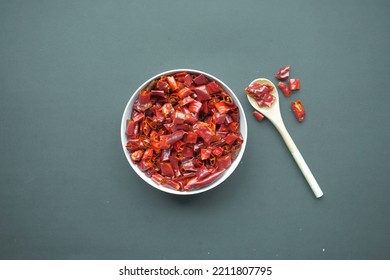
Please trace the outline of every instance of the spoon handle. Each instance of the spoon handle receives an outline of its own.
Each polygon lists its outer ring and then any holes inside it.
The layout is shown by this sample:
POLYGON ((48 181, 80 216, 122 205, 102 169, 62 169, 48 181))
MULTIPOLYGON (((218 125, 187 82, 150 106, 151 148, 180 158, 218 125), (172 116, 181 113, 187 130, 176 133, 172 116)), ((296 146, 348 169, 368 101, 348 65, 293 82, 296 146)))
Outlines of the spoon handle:
POLYGON ((313 192, 316 197, 316 198, 320 198, 323 194, 323 193, 315 178, 309 168, 307 164, 299 151, 287 130, 284 125, 278 125, 277 128, 285 142, 291 153, 296 162, 307 181, 313 192))

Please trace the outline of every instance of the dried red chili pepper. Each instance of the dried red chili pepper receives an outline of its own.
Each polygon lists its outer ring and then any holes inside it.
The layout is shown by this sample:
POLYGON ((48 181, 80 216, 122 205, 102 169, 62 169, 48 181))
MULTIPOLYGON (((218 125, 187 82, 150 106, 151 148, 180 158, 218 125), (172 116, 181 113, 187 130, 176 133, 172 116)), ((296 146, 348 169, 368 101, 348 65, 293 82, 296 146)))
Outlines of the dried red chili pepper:
POLYGON ((147 149, 143 154, 142 159, 144 160, 148 160, 152 159, 153 155, 153 149, 147 149))
POLYGON ((161 171, 161 175, 172 176, 174 176, 174 171, 171 163, 167 162, 161 162, 160 165, 161 171))
MULTIPOLYGON (((181 191, 185 191, 206 186, 219 178, 237 156, 241 148, 243 140, 239 128, 239 116, 238 107, 234 104, 233 100, 216 81, 210 80, 203 74, 192 75, 186 72, 181 72, 153 80, 145 89, 141 91, 138 99, 134 103, 131 119, 127 121, 126 133, 128 140, 126 147, 130 154, 131 160, 155 182, 165 187, 181 191)), ((268 86, 264 86, 265 92, 272 90, 268 86)), ((265 95, 264 102, 270 102, 265 95)), ((258 93, 260 88, 253 89, 258 93)))
POLYGON ((180 98, 181 99, 182 99, 192 94, 192 92, 189 88, 185 87, 183 87, 180 91, 179 90, 177 94, 180 98))
POLYGON ((257 111, 255 111, 252 113, 253 115, 259 122, 263 120, 264 119, 264 115, 263 115, 259 112, 257 111))
POLYGON ((194 152, 193 148, 189 147, 190 146, 185 146, 182 153, 183 155, 183 157, 190 158, 194 157, 194 152))
MULTIPOLYGON (((168 135, 168 137, 166 141, 167 144, 173 144, 181 139, 182 139, 185 134, 186 133, 182 130, 179 130, 174 132, 170 135, 168 135)), ((160 140, 161 138, 163 136, 160 136, 160 140)))
POLYGON ((260 99, 256 101, 258 102, 257 103, 261 108, 264 105, 268 107, 271 107, 275 100, 276 99, 275 96, 270 93, 264 93, 260 99))
MULTIPOLYGON (((161 79, 157 81, 156 85, 156 89, 161 90, 165 91, 163 92, 168 92, 169 88, 169 86, 168 82, 167 82, 162 79, 161 79)), ((153 92, 153 91, 154 90, 150 91, 153 92)))
POLYGON ((143 113, 134 111, 132 115, 132 119, 134 122, 138 122, 144 119, 145 114, 143 113))
POLYGON ((201 85, 201 86, 194 87, 193 89, 197 95, 196 99, 201 102, 206 100, 210 100, 211 98, 211 97, 205 85, 201 85))
POLYGON ((206 78, 203 74, 200 74, 196 76, 193 80, 196 85, 202 85, 207 83, 207 79, 206 78))
POLYGON ((166 92, 163 90, 151 90, 150 92, 152 96, 159 96, 165 98, 168 96, 166 92))
POLYGON ((238 136, 237 135, 233 133, 229 133, 224 139, 226 144, 229 144, 222 147, 228 147, 234 143, 238 138, 238 136))
POLYGON ((232 132, 237 134, 238 136, 239 126, 238 122, 234 121, 232 122, 228 125, 228 130, 232 132))
POLYGON ((276 78, 280 80, 284 80, 288 78, 289 77, 290 65, 286 65, 284 66, 278 70, 276 74, 275 75, 276 78))
POLYGON ((188 87, 190 87, 192 84, 193 80, 191 75, 190 74, 186 74, 184 78, 184 84, 188 87))
POLYGON ((217 171, 202 179, 198 179, 197 177, 194 178, 189 181, 188 182, 184 188, 184 190, 198 189, 199 188, 206 186, 210 184, 220 177, 225 171, 226 170, 222 169, 218 171, 217 171))
POLYGON ((209 83, 206 86, 207 91, 212 94, 215 93, 221 92, 222 90, 222 89, 218 84, 217 82, 213 81, 209 83))
POLYGON ((190 96, 188 96, 178 102, 180 106, 184 106, 192 102, 193 101, 195 100, 190 96))
POLYGON ((199 135, 206 143, 209 143, 211 139, 212 135, 214 135, 214 133, 210 126, 207 123, 203 122, 197 122, 193 127, 193 131, 199 135))
POLYGON ((213 114, 213 123, 217 124, 221 124, 221 125, 225 123, 226 119, 226 114, 221 114, 217 112, 213 114))
POLYGON ((174 91, 178 89, 179 88, 177 83, 174 77, 172 76, 168 76, 167 79, 168 83, 170 87, 171 91, 174 91))
POLYGON ((301 89, 300 88, 300 80, 295 78, 293 79, 289 79, 289 86, 292 91, 297 90, 301 89))
POLYGON ((291 94, 291 90, 288 85, 282 82, 280 82, 279 81, 278 86, 282 91, 283 94, 287 97, 289 97, 291 94))
POLYGON ((220 114, 224 114, 228 112, 231 108, 230 104, 227 103, 223 101, 221 102, 215 103, 214 105, 217 110, 220 114))
POLYGON ((202 148, 201 151, 201 160, 206 160, 210 158, 211 153, 211 149, 202 148))
POLYGON ((138 167, 141 171, 145 171, 153 167, 153 165, 151 161, 149 160, 142 160, 138 163, 138 167))
POLYGON ((173 148, 178 152, 183 152, 183 151, 186 146, 186 145, 183 141, 179 140, 173 144, 173 148))
POLYGON ((168 161, 171 153, 171 149, 165 149, 161 150, 160 162, 161 161, 168 161))
POLYGON ((140 139, 130 139, 132 138, 128 139, 127 143, 126 144, 126 149, 130 152, 136 151, 136 150, 140 148, 140 143, 141 143, 140 139))
POLYGON ((132 155, 130 156, 133 162, 136 163, 134 162, 139 162, 141 159, 143 155, 143 151, 142 150, 138 150, 136 151, 130 154, 132 155))
POLYGON ((230 154, 227 154, 227 155, 219 157, 217 160, 217 170, 224 170, 228 168, 231 164, 232 163, 232 159, 230 154))
POLYGON ((210 175, 210 171, 207 167, 203 166, 200 166, 197 171, 196 174, 196 178, 197 176, 198 180, 200 180, 209 176, 210 175))
POLYGON ((268 93, 269 93, 273 90, 273 86, 272 86, 268 84, 254 83, 250 85, 244 90, 248 93, 247 94, 256 99, 261 98, 263 94, 268 93))
POLYGON ((171 103, 166 103, 158 110, 161 111, 164 116, 167 117, 174 111, 173 107, 171 103))
POLYGON ((129 136, 133 136, 136 122, 133 120, 127 120, 127 125, 126 134, 129 136))
POLYGON ((223 149, 220 147, 216 147, 218 148, 213 149, 212 154, 213 154, 217 157, 220 157, 223 153, 223 149))
POLYGON ((185 135, 184 140, 184 142, 188 144, 196 144, 197 142, 198 135, 194 132, 189 132, 185 135))
POLYGON ((151 94, 148 90, 145 90, 141 92, 140 95, 139 99, 140 105, 142 105, 146 104, 150 102, 151 94))
POLYGON ((246 93, 250 96, 254 98, 259 106, 266 106, 271 107, 275 100, 276 100, 275 96, 270 92, 272 92, 274 88, 272 85, 259 83, 254 83, 245 88, 246 93))
POLYGON ((191 102, 188 107, 188 110, 194 113, 199 113, 200 110, 202 106, 202 103, 196 100, 195 100, 191 102))
POLYGON ((306 113, 304 108, 300 100, 298 100, 296 101, 291 103, 292 110, 296 118, 299 122, 303 122, 306 116, 306 113))

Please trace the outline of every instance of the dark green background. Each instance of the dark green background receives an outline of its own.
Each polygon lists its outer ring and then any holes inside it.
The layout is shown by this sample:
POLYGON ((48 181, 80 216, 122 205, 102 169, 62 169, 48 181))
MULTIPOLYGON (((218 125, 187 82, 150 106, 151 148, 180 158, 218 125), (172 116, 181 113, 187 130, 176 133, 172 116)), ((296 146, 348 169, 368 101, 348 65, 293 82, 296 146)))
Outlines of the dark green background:
POLYGON ((390 1, 105 1, 0 1, 0 259, 390 259, 390 211, 389 95, 390 1), (248 119, 248 143, 243 159, 232 176, 216 189, 196 196, 179 197, 163 193, 144 183, 130 167, 124 156, 120 141, 120 120, 126 104, 132 93, 148 78, 160 72, 176 68, 192 68, 208 72, 224 81, 239 97, 248 119), (252 110, 243 92, 244 87, 258 76, 273 79, 274 72, 286 63, 292 64, 291 76, 301 78, 302 89, 288 99, 281 95, 281 109, 287 128, 325 193, 323 198, 315 199, 277 131, 268 121, 256 122, 251 115, 252 110), (307 120, 301 124, 295 120, 289 108, 290 101, 301 99, 307 111, 307 120))

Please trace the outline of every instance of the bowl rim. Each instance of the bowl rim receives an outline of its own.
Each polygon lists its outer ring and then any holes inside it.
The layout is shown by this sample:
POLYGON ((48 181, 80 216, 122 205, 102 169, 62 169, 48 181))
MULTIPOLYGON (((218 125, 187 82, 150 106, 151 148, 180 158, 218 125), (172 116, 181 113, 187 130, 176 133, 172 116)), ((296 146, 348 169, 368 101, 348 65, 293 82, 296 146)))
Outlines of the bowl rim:
POLYGON ((181 195, 190 195, 202 193, 212 189, 223 183, 235 170, 240 162, 245 151, 247 139, 247 123, 245 113, 241 104, 238 98, 232 89, 229 87, 222 81, 216 77, 206 72, 194 69, 186 68, 179 68, 162 72, 151 77, 143 83, 133 92, 128 101, 123 112, 121 120, 121 126, 120 133, 122 149, 128 162, 134 171, 148 184, 157 189, 166 193, 181 195), (139 169, 136 164, 132 163, 129 153, 126 148, 127 141, 126 132, 126 123, 133 109, 129 107, 130 105, 142 89, 146 87, 151 81, 159 77, 180 72, 186 72, 205 75, 205 76, 218 82, 233 98, 235 103, 239 109, 240 123, 240 131, 244 140, 243 142, 238 156, 219 178, 207 186, 195 190, 187 191, 179 191, 159 185, 150 178, 146 176, 146 174, 139 169))

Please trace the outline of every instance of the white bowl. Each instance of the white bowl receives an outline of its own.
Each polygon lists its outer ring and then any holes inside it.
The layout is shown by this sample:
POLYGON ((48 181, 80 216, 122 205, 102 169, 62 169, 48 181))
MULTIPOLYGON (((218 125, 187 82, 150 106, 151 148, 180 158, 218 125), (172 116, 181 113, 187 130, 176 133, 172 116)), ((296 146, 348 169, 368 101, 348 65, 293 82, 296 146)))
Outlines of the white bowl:
POLYGON ((174 69, 157 74, 146 81, 134 92, 127 104, 122 117, 121 126, 121 140, 124 153, 130 165, 137 174, 147 183, 157 189, 168 193, 180 195, 190 195, 205 192, 219 185, 231 175, 240 162, 245 150, 247 139, 247 123, 244 111, 238 99, 232 90, 227 85, 217 78, 207 73, 201 71, 190 69, 174 69), (127 141, 126 128, 126 121, 131 118, 132 108, 134 103, 139 96, 140 91, 150 84, 151 81, 164 75, 170 75, 174 73, 185 72, 183 71, 193 74, 204 74, 208 79, 217 81, 222 88, 230 95, 239 109, 240 121, 240 131, 244 140, 241 147, 239 154, 237 157, 219 179, 213 182, 209 185, 198 189, 187 191, 179 191, 159 185, 150 178, 146 176, 146 174, 139 169, 137 165, 133 163, 126 148, 127 141))

